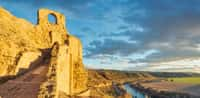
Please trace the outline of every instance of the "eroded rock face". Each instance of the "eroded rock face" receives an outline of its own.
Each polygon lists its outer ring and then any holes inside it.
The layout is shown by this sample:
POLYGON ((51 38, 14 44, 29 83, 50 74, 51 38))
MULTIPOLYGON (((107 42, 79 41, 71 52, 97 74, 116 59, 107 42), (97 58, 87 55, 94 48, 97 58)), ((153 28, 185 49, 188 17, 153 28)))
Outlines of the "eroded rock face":
MULTIPOLYGON (((25 20, 16 17, 10 14, 9 12, 2 8, 0 8, 0 47, 1 45, 0 52, 0 77, 1 77, 23 73, 23 70, 29 69, 35 67, 44 62, 49 61, 49 67, 52 63, 55 63, 55 78, 54 80, 56 84, 56 92, 63 92, 69 95, 79 94, 81 92, 87 89, 86 85, 87 81, 87 73, 84 68, 82 61, 82 47, 81 43, 79 39, 73 36, 68 33, 65 27, 65 18, 62 14, 46 9, 40 9, 38 12, 38 25, 33 25, 25 20), (48 20, 48 15, 51 15, 55 17, 56 21, 55 23, 50 23, 48 20), (58 48, 56 52, 51 49, 56 44, 58 48), (49 53, 55 53, 53 55, 49 53)), ((51 74, 53 73, 48 73, 51 74)))
POLYGON ((22 52, 30 50, 36 50, 36 41, 32 39, 34 38, 32 33, 34 26, 28 22, 22 19, 19 19, 13 16, 8 12, 2 8, 0 8, 0 47, 1 45, 0 52, 0 76, 11 75, 12 75, 15 69, 14 69, 17 64, 18 61, 21 53, 22 52), (33 48, 30 48, 31 47, 33 48))

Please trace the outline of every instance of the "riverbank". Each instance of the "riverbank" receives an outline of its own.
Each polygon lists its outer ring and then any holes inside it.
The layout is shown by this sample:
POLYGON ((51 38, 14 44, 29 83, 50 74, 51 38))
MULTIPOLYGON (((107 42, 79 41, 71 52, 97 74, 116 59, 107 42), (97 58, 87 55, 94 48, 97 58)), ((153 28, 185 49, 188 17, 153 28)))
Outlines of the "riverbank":
POLYGON ((89 70, 89 76, 88 87, 89 87, 91 91, 91 95, 94 96, 100 96, 100 98, 132 98, 132 96, 128 93, 127 92, 124 88, 124 83, 128 82, 143 81, 155 79, 156 78, 150 75, 145 73, 133 72, 116 71, 110 70, 89 70))
MULTIPOLYGON (((181 83, 176 83, 165 81, 157 81, 153 80, 155 81, 149 81, 143 82, 137 83, 139 82, 130 83, 126 83, 126 85, 128 84, 131 88, 135 89, 139 92, 143 93, 145 95, 150 96, 148 97, 159 98, 199 98, 200 96, 200 91, 199 93, 200 86, 198 85, 185 84, 181 83), (185 89, 189 89, 190 88, 190 90, 187 90, 185 89), (192 87, 193 89, 192 91, 191 89, 192 87)), ((140 97, 143 98, 149 98, 147 97, 140 97)))
MULTIPOLYGON (((121 95, 121 98, 131 98, 130 95, 135 96, 133 94, 127 91, 124 84, 125 84, 129 83, 131 88, 134 88, 140 92, 141 92, 150 96, 153 96, 153 98, 200 98, 195 96, 197 95, 190 93, 188 95, 188 91, 198 94, 200 94, 200 92, 196 92, 197 90, 195 89, 200 89, 200 87, 193 87, 197 85, 186 84, 176 83, 176 80, 174 83, 168 80, 169 77, 177 76, 175 75, 182 77, 190 77, 199 76, 199 75, 187 73, 162 73, 142 72, 127 72, 123 71, 107 70, 89 70, 89 79, 88 86, 91 90, 91 94, 95 96, 104 96, 101 98, 120 98, 121 95), (179 92, 182 90, 174 90, 177 88, 181 89, 182 88, 192 87, 184 92, 179 92), (122 95, 126 95, 127 93, 130 97, 125 97, 122 95), (165 76, 163 77, 155 77, 157 76, 165 76)), ((139 98, 141 97, 136 97, 139 98)))

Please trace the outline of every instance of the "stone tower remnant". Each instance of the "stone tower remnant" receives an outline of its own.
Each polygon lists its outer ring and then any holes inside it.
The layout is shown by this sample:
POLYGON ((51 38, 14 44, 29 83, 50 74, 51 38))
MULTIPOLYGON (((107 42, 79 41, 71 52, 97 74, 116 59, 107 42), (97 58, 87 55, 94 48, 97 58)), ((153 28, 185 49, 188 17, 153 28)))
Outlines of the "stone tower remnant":
POLYGON ((56 85, 58 90, 70 95, 78 94, 81 92, 82 92, 87 89, 86 85, 87 81, 87 75, 82 62, 82 46, 81 41, 77 38, 71 35, 66 31, 65 26, 65 19, 64 15, 61 14, 50 10, 44 9, 40 9, 38 13, 39 17, 38 22, 39 29, 40 27, 43 31, 43 33, 49 34, 50 45, 53 46, 53 44, 57 43, 58 45, 58 49, 56 55, 56 60, 52 61, 51 59, 51 62, 56 62, 56 85), (56 24, 49 23, 48 19, 48 15, 52 15, 56 17, 56 24), (60 34, 58 33, 63 32, 60 34))
MULTIPOLYGON (((17 18, 4 9, 0 7, 0 46, 1 44, 0 53, 0 77, 9 76, 15 76, 30 70, 33 68, 37 67, 40 63, 47 62, 49 67, 47 76, 47 80, 41 85, 41 89, 46 87, 50 85, 53 89, 53 96, 58 96, 60 92, 62 92, 68 95, 77 95, 87 90, 87 72, 84 68, 82 54, 82 45, 80 40, 74 36, 69 34, 65 26, 65 16, 62 14, 51 10, 45 9, 40 9, 38 12, 38 22, 36 26, 32 24, 23 19, 17 18), (48 15, 51 15, 55 17, 55 23, 48 22, 48 15)), ((47 98, 43 96, 48 96, 49 92, 42 89, 40 93, 39 97, 47 98)))

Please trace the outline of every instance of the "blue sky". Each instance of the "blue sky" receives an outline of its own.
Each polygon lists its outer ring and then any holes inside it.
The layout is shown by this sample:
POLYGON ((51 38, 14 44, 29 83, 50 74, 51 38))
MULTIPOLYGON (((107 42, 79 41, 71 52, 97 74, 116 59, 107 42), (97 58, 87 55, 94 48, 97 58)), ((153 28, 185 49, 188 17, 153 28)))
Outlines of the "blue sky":
POLYGON ((37 15, 37 10, 41 8, 48 8, 63 13, 66 17, 66 25, 69 32, 74 35, 80 38, 83 44, 84 52, 84 63, 87 67, 92 68, 117 69, 122 70, 136 70, 159 71, 181 71, 200 72, 200 50, 200 0, 0 0, 0 5, 8 10, 17 17, 24 18, 36 25, 37 15))

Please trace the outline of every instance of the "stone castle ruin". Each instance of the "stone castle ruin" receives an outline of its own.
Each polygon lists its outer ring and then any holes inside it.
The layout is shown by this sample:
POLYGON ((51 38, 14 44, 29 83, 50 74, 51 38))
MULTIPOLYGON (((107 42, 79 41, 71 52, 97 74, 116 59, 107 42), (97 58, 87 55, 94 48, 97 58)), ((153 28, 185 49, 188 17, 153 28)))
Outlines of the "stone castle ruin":
MULTIPOLYGON (((69 34, 65 26, 65 17, 64 15, 54 11, 46 9, 40 9, 38 12, 38 24, 34 25, 30 23, 23 19, 17 18, 4 9, 0 7, 0 47, 1 45, 0 52, 0 79, 10 79, 10 77, 15 77, 16 79, 13 80, 13 83, 19 83, 15 81, 18 81, 16 77, 21 77, 26 76, 26 73, 35 70, 41 66, 45 66, 44 69, 46 68, 47 72, 45 73, 43 81, 38 84, 40 88, 39 89, 37 97, 40 98, 58 98, 60 93, 64 93, 67 95, 80 95, 87 91, 87 72, 84 68, 82 60, 82 46, 81 41, 77 38, 69 34), (54 16, 56 20, 54 24, 48 21, 48 15, 54 16)), ((1 93, 1 85, 0 87, 0 96, 4 97, 4 92, 1 93)), ((38 69, 38 73, 43 72, 42 69, 38 69)), ((25 81, 21 80, 20 79, 20 83, 25 81)), ((26 95, 30 98, 30 94, 26 95)), ((31 81, 35 79, 29 79, 31 81)), ((5 98, 8 98, 5 94, 5 98)), ((37 71, 30 74, 36 73, 37 71)), ((11 81, 5 82, 7 83, 11 81)))

